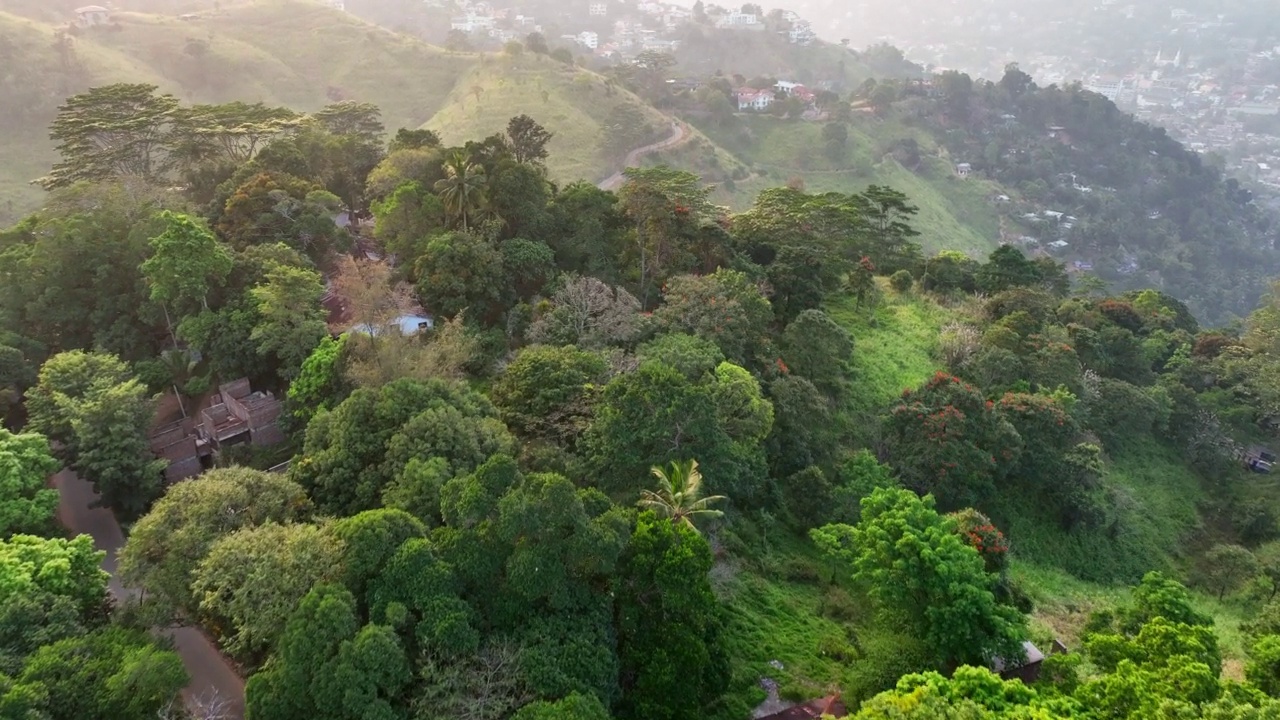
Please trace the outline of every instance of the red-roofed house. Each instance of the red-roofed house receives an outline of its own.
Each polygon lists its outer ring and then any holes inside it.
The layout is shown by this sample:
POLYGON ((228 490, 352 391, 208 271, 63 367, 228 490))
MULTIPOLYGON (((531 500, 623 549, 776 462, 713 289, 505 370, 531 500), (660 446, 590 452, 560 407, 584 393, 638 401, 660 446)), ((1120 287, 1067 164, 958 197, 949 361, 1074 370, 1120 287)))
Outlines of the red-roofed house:
POLYGON ((737 91, 738 107, 739 111, 752 110, 762 111, 768 109, 774 101, 774 93, 770 90, 759 90, 752 88, 743 88, 737 91))

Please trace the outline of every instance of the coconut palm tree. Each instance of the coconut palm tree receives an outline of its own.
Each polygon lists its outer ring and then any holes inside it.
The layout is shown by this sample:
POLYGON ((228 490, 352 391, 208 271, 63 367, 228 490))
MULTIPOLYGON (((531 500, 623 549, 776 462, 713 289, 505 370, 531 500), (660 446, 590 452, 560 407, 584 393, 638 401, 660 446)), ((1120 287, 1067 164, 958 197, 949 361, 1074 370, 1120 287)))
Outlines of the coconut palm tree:
POLYGON ((672 461, 669 471, 661 467, 654 466, 651 471, 658 480, 658 491, 644 490, 638 504, 641 508, 652 509, 659 515, 697 531, 692 520, 696 517, 721 517, 723 512, 709 507, 713 503, 724 500, 726 496, 712 496, 700 499, 702 478, 696 460, 672 461))
POLYGON ((435 183, 434 188, 439 195, 446 209, 464 231, 468 229, 470 219, 486 205, 485 190, 487 186, 487 176, 484 167, 472 161, 471 157, 463 150, 456 150, 447 157, 444 164, 445 177, 435 183))

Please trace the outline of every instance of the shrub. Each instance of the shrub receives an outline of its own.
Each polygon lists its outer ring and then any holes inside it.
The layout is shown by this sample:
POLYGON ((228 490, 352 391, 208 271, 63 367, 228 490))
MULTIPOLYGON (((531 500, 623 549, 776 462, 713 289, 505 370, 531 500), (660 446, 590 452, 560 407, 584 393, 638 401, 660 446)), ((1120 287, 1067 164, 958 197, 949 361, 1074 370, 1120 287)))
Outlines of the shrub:
POLYGON ((905 294, 910 292, 914 283, 914 279, 909 271, 904 269, 897 271, 890 276, 889 283, 891 288, 896 292, 900 294, 905 294))

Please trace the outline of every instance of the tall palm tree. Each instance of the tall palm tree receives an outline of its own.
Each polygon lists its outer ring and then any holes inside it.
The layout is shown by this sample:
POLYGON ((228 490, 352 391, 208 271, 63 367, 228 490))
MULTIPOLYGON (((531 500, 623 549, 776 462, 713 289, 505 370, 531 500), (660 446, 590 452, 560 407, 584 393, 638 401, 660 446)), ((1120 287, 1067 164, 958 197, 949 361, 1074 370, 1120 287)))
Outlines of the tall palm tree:
POLYGON ((699 498, 703 479, 696 460, 672 461, 669 471, 656 465, 651 471, 658 480, 658 491, 644 490, 638 503, 640 507, 654 510, 657 514, 696 531, 693 521, 694 517, 721 517, 723 512, 709 507, 712 503, 727 499, 724 495, 699 498))
POLYGON ((446 209, 454 218, 465 232, 468 228, 470 219, 486 205, 485 190, 487 186, 487 176, 484 167, 472 161, 471 157, 463 150, 456 150, 448 156, 444 164, 445 177, 435 183, 434 188, 439 195, 446 209))

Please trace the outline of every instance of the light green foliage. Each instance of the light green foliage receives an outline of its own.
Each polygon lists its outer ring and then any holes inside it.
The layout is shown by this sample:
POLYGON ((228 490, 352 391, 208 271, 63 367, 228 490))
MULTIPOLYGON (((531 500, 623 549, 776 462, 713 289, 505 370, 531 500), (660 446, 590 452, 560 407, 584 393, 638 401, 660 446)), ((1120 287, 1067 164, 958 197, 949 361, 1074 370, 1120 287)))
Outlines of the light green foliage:
POLYGON ((1248 681, 1272 697, 1280 696, 1280 636, 1274 635, 1268 635, 1258 640, 1251 648, 1249 654, 1249 660, 1245 668, 1245 675, 1248 681))
POLYGON ((324 293, 324 286, 321 276, 313 271, 291 266, 277 265, 270 268, 263 283, 251 289, 250 293, 257 305, 260 320, 253 330, 250 338, 257 342, 259 354, 277 357, 280 363, 279 374, 286 379, 292 379, 298 375, 304 362, 327 334, 324 311, 320 303, 324 293))
POLYGON ((208 309, 207 300, 210 290, 221 285, 232 269, 233 261, 229 249, 222 245, 203 223, 191 217, 166 211, 159 215, 165 226, 165 231, 149 240, 154 253, 140 267, 148 281, 152 300, 183 314, 194 310, 198 307, 208 309))
POLYGON ((254 659, 275 648, 297 603, 317 585, 341 579, 343 542, 316 525, 268 523, 239 530, 215 541, 193 574, 192 593, 199 602, 198 613, 219 635, 228 653, 241 659, 254 659))
POLYGON ((1217 596, 1220 601, 1225 594, 1237 589, 1246 581, 1256 576, 1259 570, 1259 562, 1248 549, 1239 545, 1217 544, 1204 554, 1205 580, 1209 587, 1217 596))
POLYGON ((847 562, 856 580, 865 586, 880 612, 903 623, 912 635, 924 640, 940 665, 969 662, 986 664, 993 657, 1020 658, 1026 620, 1015 608, 1001 604, 994 598, 994 578, 986 573, 981 557, 956 534, 954 521, 938 514, 931 497, 919 498, 909 491, 880 489, 862 501, 862 518, 857 526, 832 525, 812 531, 811 535, 825 553, 847 562))
POLYGON ((509 456, 495 455, 469 475, 455 477, 446 483, 440 492, 439 506, 444 520, 452 528, 472 528, 496 513, 499 499, 520 482, 520 473, 516 462, 509 456))
POLYGON ((160 648, 144 631, 109 627, 78 637, 65 639, 40 648, 26 662, 21 673, 14 678, 15 686, 6 694, 4 684, 0 682, 0 709, 22 697, 37 698, 33 704, 38 712, 27 717, 54 720, 150 720, 178 699, 179 692, 189 681, 178 654, 160 648))
POLYGON ((616 604, 618 641, 623 698, 617 709, 622 720, 668 720, 696 716, 700 709, 723 690, 728 680, 727 656, 721 644, 722 618, 707 577, 713 561, 707 542, 691 529, 645 513, 639 518, 620 567, 616 604))
POLYGON ((402 693, 412 678, 412 670, 404 648, 393 629, 378 625, 360 626, 354 599, 347 590, 332 585, 320 585, 306 594, 290 614, 276 654, 264 669, 250 678, 246 688, 247 715, 254 720, 299 720, 303 718, 322 720, 340 720, 357 717, 372 720, 388 720, 402 716, 399 709, 402 693))
POLYGON ((139 517, 160 492, 160 477, 164 463, 153 458, 147 440, 147 433, 153 421, 153 401, 145 387, 130 377, 123 363, 113 355, 72 351, 54 356, 42 367, 38 384, 31 392, 29 428, 65 444, 64 451, 72 467, 83 477, 92 481, 106 505, 126 517, 139 517))
POLYGON ((68 99, 51 126, 51 137, 57 142, 61 160, 40 183, 47 189, 66 187, 81 181, 96 181, 128 177, 151 181, 159 180, 164 169, 165 155, 161 148, 168 127, 178 106, 178 100, 170 95, 156 95, 158 87, 142 84, 117 84, 94 88, 68 99))
POLYGON ((333 409, 350 394, 351 388, 344 374, 343 362, 348 336, 344 335, 336 340, 330 337, 324 337, 303 363, 299 374, 289 385, 285 410, 289 414, 291 426, 303 431, 313 417, 319 412, 333 409))
POLYGON ((52 457, 47 439, 41 435, 30 433, 16 435, 0 427, 0 539, 18 533, 34 533, 48 530, 58 505, 58 491, 45 487, 49 474, 58 469, 59 463, 52 457))
POLYGON ((591 413, 589 405, 594 393, 595 384, 603 378, 606 368, 605 360, 597 353, 579 350, 573 347, 532 346, 521 351, 495 383, 490 395, 505 422, 521 437, 548 441, 570 446, 586 427, 591 413))
POLYGON ((563 699, 553 702, 541 701, 533 703, 522 708, 514 715, 512 720, 609 720, 610 717, 607 710, 595 696, 573 693, 563 699))
POLYGON ((667 519, 695 530, 694 517, 718 518, 723 516, 723 511, 712 509, 712 505, 726 499, 722 496, 702 497, 701 490, 702 477, 696 459, 683 462, 673 461, 669 469, 656 467, 651 471, 657 481, 658 491, 645 490, 637 504, 642 508, 653 511, 659 518, 667 519))
POLYGON ((28 594, 46 593, 71 598, 82 617, 99 611, 106 598, 107 575, 99 567, 104 553, 95 550, 92 537, 81 535, 71 540, 59 539, 46 539, 24 535, 16 535, 6 540, 0 540, 0 605, 4 605, 28 594))
POLYGON ((302 488, 281 475, 244 468, 215 469, 191 480, 172 486, 133 527, 120 557, 119 571, 129 584, 144 589, 150 597, 176 609, 194 612, 202 599, 191 588, 196 568, 218 540, 236 531, 269 523, 288 523, 304 519, 310 512, 311 504, 302 488))

